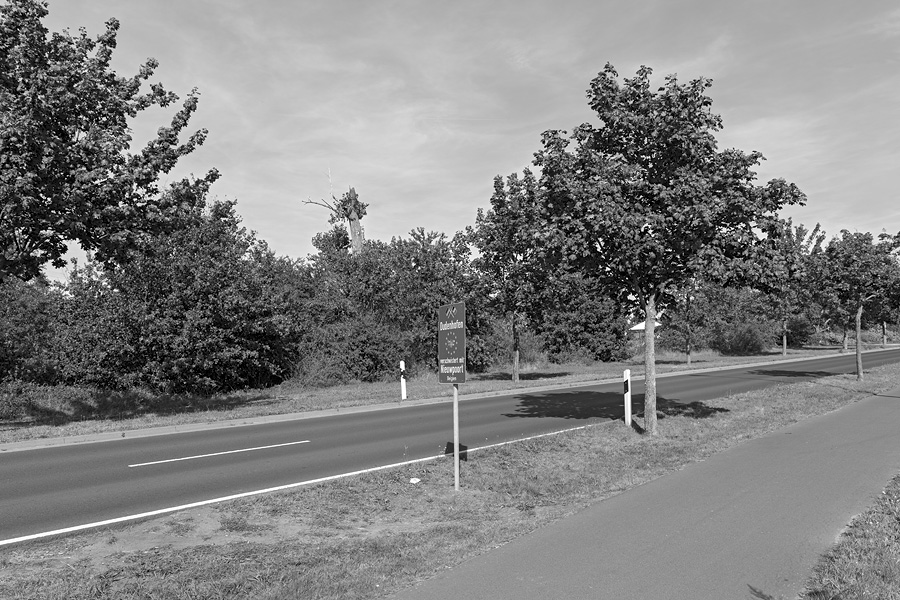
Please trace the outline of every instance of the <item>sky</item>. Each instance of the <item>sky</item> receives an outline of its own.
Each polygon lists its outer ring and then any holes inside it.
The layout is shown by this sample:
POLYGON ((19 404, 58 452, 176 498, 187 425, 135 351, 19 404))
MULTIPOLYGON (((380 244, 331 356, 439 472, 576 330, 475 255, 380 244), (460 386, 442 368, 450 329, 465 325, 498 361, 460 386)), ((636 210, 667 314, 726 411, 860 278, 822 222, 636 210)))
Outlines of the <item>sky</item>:
MULTIPOLYGON (((841 231, 900 232, 900 202, 895 181, 900 170, 900 5, 894 0, 678 0, 492 0, 326 0, 49 0, 48 29, 101 33, 109 16, 121 21, 113 67, 122 76, 132 76, 149 56, 161 63, 153 78, 183 97, 196 86, 201 102, 189 128, 210 130, 208 140, 168 176, 169 181, 217 167, 223 176, 210 190, 213 197, 235 200, 243 221, 278 254, 302 258, 313 252, 312 236, 329 228, 327 210, 303 202, 339 196, 352 185, 370 208, 362 222, 367 239, 389 240, 419 227, 451 234, 474 224, 477 208, 488 208, 494 179, 529 167, 543 131, 597 122, 584 96, 591 80, 610 61, 622 77, 631 77, 642 64, 652 68, 654 85, 671 73, 686 81, 702 76, 712 79, 713 110, 724 118, 718 147, 760 151, 767 159, 758 170, 760 184, 777 177, 796 183, 808 196, 807 206, 785 210, 795 223, 820 224, 831 237, 841 231)), ((175 113, 172 107, 150 111, 134 124, 135 150, 175 113)))

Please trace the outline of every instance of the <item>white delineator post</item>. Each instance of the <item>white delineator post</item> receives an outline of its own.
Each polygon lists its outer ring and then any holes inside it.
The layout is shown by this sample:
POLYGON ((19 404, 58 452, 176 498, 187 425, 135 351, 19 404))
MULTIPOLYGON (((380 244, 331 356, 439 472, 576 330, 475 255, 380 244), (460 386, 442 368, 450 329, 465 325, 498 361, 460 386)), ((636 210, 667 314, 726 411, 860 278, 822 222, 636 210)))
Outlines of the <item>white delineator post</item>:
POLYGON ((400 360, 400 373, 401 395, 401 400, 406 400, 407 398, 406 380, 405 375, 405 361, 400 360))
POLYGON ((458 394, 458 385, 453 383, 453 404, 454 454, 454 489, 459 492, 460 484, 460 468, 459 435, 459 417, 458 394))
POLYGON ((631 388, 631 374, 630 369, 626 369, 623 374, 624 386, 624 397, 625 417, 624 417, 626 426, 630 427, 632 422, 631 388))

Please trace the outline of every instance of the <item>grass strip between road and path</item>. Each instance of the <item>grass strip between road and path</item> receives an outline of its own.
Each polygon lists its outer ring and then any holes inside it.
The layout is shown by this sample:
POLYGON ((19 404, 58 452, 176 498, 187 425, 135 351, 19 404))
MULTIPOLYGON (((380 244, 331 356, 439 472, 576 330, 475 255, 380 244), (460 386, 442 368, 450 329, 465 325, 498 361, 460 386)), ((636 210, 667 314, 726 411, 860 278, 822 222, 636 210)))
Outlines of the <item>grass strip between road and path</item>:
MULTIPOLYGON (((474 452, 462 466, 462 490, 453 492, 453 462, 443 459, 365 474, 288 491, 184 511, 131 524, 0 549, 0 597, 78 600, 82 599, 283 598, 357 599, 382 597, 587 506, 755 437, 896 387, 900 377, 900 364, 869 370, 863 383, 850 374, 785 385, 691 405, 661 414, 659 437, 641 436, 620 422, 586 421, 584 429, 474 452)), ((900 593, 895 570, 886 592, 877 597, 896 597, 900 593)), ((888 541, 891 556, 897 557, 898 542, 895 536, 888 541)), ((887 500, 896 512, 897 494, 887 500)))

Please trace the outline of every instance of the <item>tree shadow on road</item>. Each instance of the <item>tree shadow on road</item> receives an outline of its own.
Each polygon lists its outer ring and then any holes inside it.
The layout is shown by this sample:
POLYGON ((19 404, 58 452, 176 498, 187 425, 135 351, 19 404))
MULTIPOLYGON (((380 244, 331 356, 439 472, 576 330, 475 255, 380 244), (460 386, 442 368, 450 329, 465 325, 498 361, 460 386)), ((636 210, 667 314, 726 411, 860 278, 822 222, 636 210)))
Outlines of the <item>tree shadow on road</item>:
MULTIPOLYGON (((532 372, 524 373, 520 372, 519 379, 525 381, 533 381, 545 379, 554 379, 573 375, 569 372, 532 372)), ((477 381, 512 381, 512 373, 500 371, 482 374, 470 375, 471 379, 477 381)))
MULTIPOLYGON (((516 412, 503 414, 508 417, 586 419, 624 420, 624 399, 622 394, 609 392, 574 390, 545 393, 538 393, 519 396, 516 412)), ((659 419, 669 416, 682 416, 690 418, 708 418, 722 412, 728 412, 728 409, 708 405, 700 401, 687 402, 661 397, 657 397, 657 411, 659 419)), ((632 411, 636 416, 643 413, 644 403, 644 394, 635 394, 632 400, 632 411)))
POLYGON ((774 369, 758 369, 747 372, 752 375, 757 375, 769 378, 779 378, 783 377, 813 379, 833 376, 839 373, 823 371, 796 370, 774 369))

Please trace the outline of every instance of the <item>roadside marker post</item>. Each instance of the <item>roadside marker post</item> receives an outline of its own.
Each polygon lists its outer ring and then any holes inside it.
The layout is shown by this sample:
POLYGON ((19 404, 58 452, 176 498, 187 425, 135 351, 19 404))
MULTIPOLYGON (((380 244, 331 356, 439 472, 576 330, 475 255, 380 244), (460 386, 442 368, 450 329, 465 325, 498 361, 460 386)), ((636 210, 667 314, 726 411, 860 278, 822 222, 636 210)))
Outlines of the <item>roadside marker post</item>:
POLYGON ((626 369, 623 374, 624 386, 624 397, 625 417, 624 417, 626 426, 631 427, 632 421, 631 387, 631 374, 630 369, 626 369))
POLYGON ((400 368, 400 373, 401 395, 401 400, 406 400, 407 398, 406 380, 405 375, 405 361, 401 360, 399 364, 400 368))
POLYGON ((465 308, 465 303, 457 303, 442 306, 437 310, 438 322, 438 352, 439 384, 453 384, 453 430, 454 462, 454 489, 459 491, 460 465, 459 419, 458 385, 466 381, 465 365, 466 361, 465 308))

